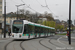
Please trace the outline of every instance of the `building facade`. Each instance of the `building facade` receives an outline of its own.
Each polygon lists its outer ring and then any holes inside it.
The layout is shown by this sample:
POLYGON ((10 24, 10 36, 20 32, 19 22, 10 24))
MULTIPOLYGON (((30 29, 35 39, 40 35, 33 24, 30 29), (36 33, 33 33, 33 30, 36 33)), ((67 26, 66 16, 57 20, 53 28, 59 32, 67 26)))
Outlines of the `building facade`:
POLYGON ((2 0, 0 0, 0 16, 2 16, 2 0))
POLYGON ((0 0, 0 22, 2 22, 2 0, 0 0))

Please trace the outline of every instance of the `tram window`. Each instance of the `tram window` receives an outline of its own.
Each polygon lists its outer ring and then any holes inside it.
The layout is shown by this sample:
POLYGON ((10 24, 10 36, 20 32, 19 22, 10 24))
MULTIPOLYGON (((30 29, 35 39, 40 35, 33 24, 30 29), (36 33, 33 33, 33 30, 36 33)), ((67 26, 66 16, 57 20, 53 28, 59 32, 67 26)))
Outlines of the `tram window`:
POLYGON ((53 33, 55 33, 55 30, 53 28, 53 33))
POLYGON ((48 32, 48 27, 47 29, 47 34, 48 32))
POLYGON ((43 32, 43 26, 42 28, 42 34, 43 32))
POLYGON ((43 28, 43 32, 45 33, 45 28, 43 28))
POLYGON ((13 33, 22 33, 23 27, 22 25, 18 26, 19 25, 13 25, 13 30, 12 28, 13 33))
POLYGON ((24 34, 28 33, 27 32, 27 25, 24 25, 24 34))
POLYGON ((50 30, 49 28, 49 32, 50 34, 50 30))
POLYGON ((40 30, 41 28, 40 33, 42 33, 42 27, 41 26, 40 30))
POLYGON ((44 32, 44 27, 43 29, 43 34, 44 32))
POLYGON ((28 33, 33 33, 34 31, 34 26, 32 25, 28 25, 28 33))
POLYGON ((39 27, 39 32, 37 33, 41 33, 42 29, 41 31, 41 27, 39 27))
POLYGON ((52 32, 53 34, 53 30, 52 28, 52 32))
POLYGON ((41 33, 43 33, 43 27, 41 27, 41 33))
POLYGON ((49 30, 48 28, 48 32, 49 34, 49 30))
POLYGON ((45 32, 45 27, 44 29, 44 34, 45 32))
POLYGON ((51 34, 51 30, 50 28, 50 32, 51 34))
POLYGON ((47 32, 47 27, 46 29, 46 34, 47 32))
POLYGON ((40 26, 38 31, 40 32, 37 33, 41 33, 42 29, 41 31, 41 27, 40 26))
POLYGON ((38 33, 39 31, 38 27, 36 25, 35 27, 35 33, 38 33))
POLYGON ((37 29, 35 29, 35 33, 37 33, 37 29))
POLYGON ((49 34, 49 30, 48 28, 48 32, 49 34))
POLYGON ((52 34, 52 29, 50 31, 52 34))

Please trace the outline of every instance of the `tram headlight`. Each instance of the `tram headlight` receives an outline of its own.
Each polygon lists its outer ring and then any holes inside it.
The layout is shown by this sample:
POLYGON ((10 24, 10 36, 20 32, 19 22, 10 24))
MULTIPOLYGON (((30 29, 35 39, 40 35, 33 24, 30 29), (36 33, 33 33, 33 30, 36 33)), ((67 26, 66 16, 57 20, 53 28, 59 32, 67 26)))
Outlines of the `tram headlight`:
POLYGON ((21 34, 18 36, 21 37, 23 35, 21 34))
POLYGON ((20 34, 21 36, 23 35, 21 34, 20 34))
POLYGON ((14 34, 12 34, 12 37, 14 37, 14 34))

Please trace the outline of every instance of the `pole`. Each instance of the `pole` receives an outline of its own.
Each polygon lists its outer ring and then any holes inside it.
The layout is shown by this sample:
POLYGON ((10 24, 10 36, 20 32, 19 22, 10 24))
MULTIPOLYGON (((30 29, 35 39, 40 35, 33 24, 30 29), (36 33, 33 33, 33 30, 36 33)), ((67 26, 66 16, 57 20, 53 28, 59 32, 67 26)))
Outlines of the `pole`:
POLYGON ((17 7, 17 21, 18 19, 18 5, 17 7))
POLYGON ((69 0, 69 45, 71 45, 71 0, 69 0))
POLYGON ((22 4, 20 5, 16 5, 17 9, 17 21, 18 19, 18 7, 26 4, 22 4))
POLYGON ((4 0, 4 38, 6 38, 6 0, 4 0))

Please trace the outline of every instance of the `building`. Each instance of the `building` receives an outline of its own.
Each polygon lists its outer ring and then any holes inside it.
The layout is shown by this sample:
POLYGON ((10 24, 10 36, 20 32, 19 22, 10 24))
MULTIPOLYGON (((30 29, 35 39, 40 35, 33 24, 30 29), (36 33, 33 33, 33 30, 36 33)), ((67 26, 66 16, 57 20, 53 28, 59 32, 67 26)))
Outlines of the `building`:
POLYGON ((2 0, 0 0, 0 22, 2 22, 2 19, 1 21, 2 17, 2 0))
POLYGON ((2 17, 2 0, 0 0, 0 17, 2 17))
MULTIPOLYGON (((11 12, 11 13, 6 14, 6 29, 8 29, 10 27, 11 21, 12 20, 18 19, 14 17, 16 16, 11 12), (12 18, 12 16, 13 16, 13 17, 12 18)), ((0 27, 3 28, 4 28, 4 13, 0 19, 1 22, 0 22, 2 26, 0 27)))
POLYGON ((61 24, 60 20, 58 19, 53 20, 57 23, 55 24, 61 24))
POLYGON ((0 29, 2 26, 2 0, 0 0, 0 29))
POLYGON ((11 19, 12 20, 16 20, 17 19, 16 15, 17 16, 15 13, 11 12, 12 13, 7 13, 6 16, 6 22, 10 24, 11 19))
POLYGON ((65 29, 68 27, 68 23, 67 22, 62 20, 61 23, 61 25, 63 25, 65 29))

